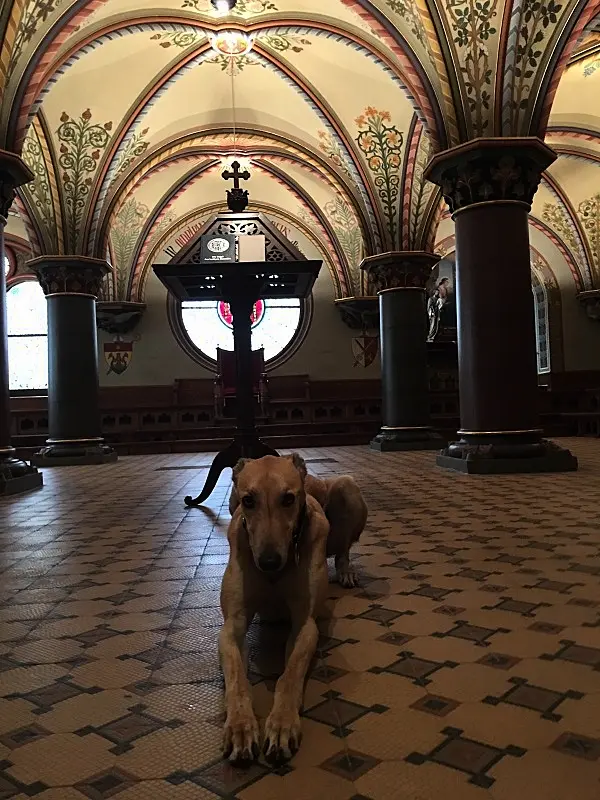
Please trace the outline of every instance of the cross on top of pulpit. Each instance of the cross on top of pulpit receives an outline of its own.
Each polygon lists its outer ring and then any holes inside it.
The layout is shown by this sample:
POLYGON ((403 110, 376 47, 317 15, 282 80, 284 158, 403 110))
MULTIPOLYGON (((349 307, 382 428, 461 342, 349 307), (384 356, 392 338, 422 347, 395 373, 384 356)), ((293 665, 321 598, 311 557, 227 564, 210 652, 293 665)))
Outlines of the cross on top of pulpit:
POLYGON ((232 171, 228 170, 223 171, 222 176, 226 181, 233 179, 234 181, 234 189, 240 189, 240 180, 249 180, 251 176, 248 170, 240 171, 240 164, 237 160, 232 163, 232 171))
POLYGON ((223 170, 222 177, 227 181, 233 179, 234 183, 233 189, 227 189, 227 202, 229 210, 235 213, 239 213, 244 211, 248 204, 248 191, 240 188, 240 180, 249 180, 251 176, 248 170, 240 171, 240 163, 237 161, 232 161, 232 170, 223 170))

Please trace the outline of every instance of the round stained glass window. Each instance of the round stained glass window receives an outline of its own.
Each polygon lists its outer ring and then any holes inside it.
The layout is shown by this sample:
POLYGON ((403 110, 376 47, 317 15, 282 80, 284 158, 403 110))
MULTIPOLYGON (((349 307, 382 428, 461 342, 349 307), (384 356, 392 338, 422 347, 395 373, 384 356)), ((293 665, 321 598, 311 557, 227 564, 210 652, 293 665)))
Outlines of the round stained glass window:
MULTIPOLYGON (((302 323, 304 315, 300 300, 296 298, 259 300, 255 305, 252 312, 252 350, 264 348, 265 363, 274 361, 291 347, 298 340, 305 328, 302 323)), ((234 350, 232 313, 227 303, 214 301, 186 301, 181 304, 181 323, 189 345, 210 361, 217 361, 217 349, 234 350)))
POLYGON ((12 269, 15 263, 15 259, 13 251, 9 247, 5 246, 4 257, 4 277, 8 276, 12 269))
MULTIPOLYGON (((230 308, 230 304, 222 301, 217 304, 217 311, 221 320, 228 328, 233 329, 233 315, 230 308)), ((265 312, 265 302, 259 299, 255 304, 251 315, 252 329, 262 322, 265 312)))

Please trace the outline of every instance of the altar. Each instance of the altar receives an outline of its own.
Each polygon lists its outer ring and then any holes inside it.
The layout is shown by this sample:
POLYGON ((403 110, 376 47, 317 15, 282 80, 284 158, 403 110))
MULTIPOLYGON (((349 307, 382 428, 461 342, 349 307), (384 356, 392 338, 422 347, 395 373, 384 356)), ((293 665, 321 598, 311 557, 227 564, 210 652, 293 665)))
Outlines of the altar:
POLYGON ((234 467, 240 458, 259 458, 267 454, 278 455, 276 451, 260 439, 256 431, 252 366, 252 311, 258 299, 305 298, 309 296, 322 265, 321 260, 308 260, 263 214, 245 211, 249 192, 240 188, 239 179, 248 180, 249 172, 240 172, 238 162, 233 162, 231 172, 225 171, 222 176, 227 180, 234 178, 234 187, 227 192, 228 210, 210 219, 185 248, 167 264, 155 264, 153 269, 160 281, 179 301, 198 300, 228 303, 232 314, 236 372, 236 428, 233 441, 215 456, 203 488, 197 497, 185 497, 186 506, 202 505, 213 491, 223 470, 234 467))

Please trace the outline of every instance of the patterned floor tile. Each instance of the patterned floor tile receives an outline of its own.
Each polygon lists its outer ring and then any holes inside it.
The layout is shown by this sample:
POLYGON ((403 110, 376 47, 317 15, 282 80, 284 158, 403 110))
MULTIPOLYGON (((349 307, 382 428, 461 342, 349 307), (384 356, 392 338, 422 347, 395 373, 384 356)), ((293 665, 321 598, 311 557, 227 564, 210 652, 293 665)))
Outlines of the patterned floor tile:
MULTIPOLYGON (((584 439, 569 443, 586 469, 574 475, 469 477, 436 469, 432 453, 374 453, 364 446, 301 451, 316 474, 352 473, 363 487, 370 509, 369 523, 355 554, 362 585, 352 592, 331 584, 328 610, 305 695, 302 748, 290 766, 276 771, 261 763, 244 772, 220 760, 224 689, 216 650, 220 627, 219 588, 227 555, 228 475, 224 475, 209 501, 209 512, 185 509, 182 497, 197 492, 208 453, 125 458, 110 466, 46 471, 44 492, 0 501, 7 520, 0 533, 0 798, 158 800, 315 800, 409 800, 444 796, 452 800, 597 799, 600 794, 600 538, 596 521, 600 497, 600 441, 584 439), (118 483, 127 514, 106 501, 118 483), (422 486, 433 486, 444 501, 436 504, 422 486)), ((281 670, 286 629, 254 624, 249 634, 250 680, 261 725, 272 706, 274 681, 281 670)))

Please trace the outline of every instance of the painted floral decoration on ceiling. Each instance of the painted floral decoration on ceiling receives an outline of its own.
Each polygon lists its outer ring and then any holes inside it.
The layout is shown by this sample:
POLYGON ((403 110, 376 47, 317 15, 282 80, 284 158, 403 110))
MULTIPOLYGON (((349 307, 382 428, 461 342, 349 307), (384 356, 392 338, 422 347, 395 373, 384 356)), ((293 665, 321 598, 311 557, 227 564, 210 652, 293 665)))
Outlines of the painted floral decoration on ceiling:
POLYGON ((62 172, 62 183, 66 206, 67 230, 66 244, 72 254, 76 252, 86 200, 93 182, 93 177, 102 154, 108 144, 113 125, 112 121, 101 124, 92 123, 92 112, 88 108, 76 119, 72 118, 64 111, 61 116, 61 124, 57 130, 57 134, 60 144, 58 164, 62 172))
POLYGON ((355 120, 359 131, 356 141, 366 160, 368 166, 374 177, 374 182, 384 209, 388 231, 392 244, 396 244, 398 231, 397 208, 399 193, 403 135, 391 122, 390 111, 380 111, 372 107, 367 107, 364 112, 355 120))

